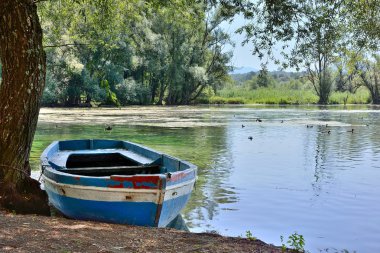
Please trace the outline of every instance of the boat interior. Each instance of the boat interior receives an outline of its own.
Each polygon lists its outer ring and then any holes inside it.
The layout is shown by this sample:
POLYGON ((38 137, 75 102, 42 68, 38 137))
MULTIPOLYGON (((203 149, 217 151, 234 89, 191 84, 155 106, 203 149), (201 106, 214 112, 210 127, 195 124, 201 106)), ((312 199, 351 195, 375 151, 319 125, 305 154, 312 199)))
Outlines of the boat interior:
POLYGON ((162 173, 159 165, 153 164, 142 164, 135 161, 118 153, 96 153, 94 154, 89 153, 85 154, 73 154, 69 155, 66 164, 66 168, 59 170, 70 174, 90 176, 100 176, 123 175, 148 174, 155 174, 162 173))
POLYGON ((160 153, 145 147, 125 141, 105 140, 68 140, 66 141, 58 141, 53 143, 46 149, 41 157, 42 164, 48 165, 55 170, 71 174, 96 177, 116 175, 128 175, 151 174, 172 173, 190 168, 189 164, 168 155, 160 153))

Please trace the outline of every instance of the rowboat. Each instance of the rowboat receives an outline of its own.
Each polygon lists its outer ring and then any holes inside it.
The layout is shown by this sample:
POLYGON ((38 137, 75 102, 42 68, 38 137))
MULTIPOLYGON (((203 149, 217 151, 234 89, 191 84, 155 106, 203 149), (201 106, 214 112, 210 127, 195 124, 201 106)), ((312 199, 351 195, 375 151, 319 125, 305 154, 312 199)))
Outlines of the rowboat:
POLYGON ((190 163, 153 150, 143 146, 127 141, 105 140, 67 140, 63 141, 55 141, 45 149, 41 156, 42 175, 44 186, 49 198, 50 203, 67 217, 75 219, 100 221, 104 222, 159 227, 165 227, 175 218, 185 206, 189 199, 195 184, 197 167, 190 163))

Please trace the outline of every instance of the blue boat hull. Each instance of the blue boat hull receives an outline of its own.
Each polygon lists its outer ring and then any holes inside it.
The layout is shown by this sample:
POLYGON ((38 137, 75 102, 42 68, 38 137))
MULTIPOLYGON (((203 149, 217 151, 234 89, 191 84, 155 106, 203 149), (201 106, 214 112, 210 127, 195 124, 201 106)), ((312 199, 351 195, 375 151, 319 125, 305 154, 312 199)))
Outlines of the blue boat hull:
POLYGON ((135 225, 144 226, 155 226, 155 217, 157 210, 157 206, 155 203, 143 202, 107 202, 101 201, 85 200, 62 196, 51 191, 47 191, 51 203, 61 212, 66 216, 73 219, 84 220, 91 220, 103 222, 135 225))
POLYGON ((168 200, 163 202, 160 219, 158 225, 160 227, 164 227, 168 225, 180 212, 185 206, 189 199, 191 195, 192 194, 187 194, 174 199, 168 200))
POLYGON ((160 204, 153 202, 141 202, 89 200, 71 197, 60 194, 52 188, 50 184, 45 182, 45 189, 48 195, 49 200, 55 207, 57 209, 67 217, 80 220, 91 220, 112 223, 126 224, 143 226, 160 227, 165 227, 177 216, 187 203, 191 195, 190 193, 164 201, 160 204))

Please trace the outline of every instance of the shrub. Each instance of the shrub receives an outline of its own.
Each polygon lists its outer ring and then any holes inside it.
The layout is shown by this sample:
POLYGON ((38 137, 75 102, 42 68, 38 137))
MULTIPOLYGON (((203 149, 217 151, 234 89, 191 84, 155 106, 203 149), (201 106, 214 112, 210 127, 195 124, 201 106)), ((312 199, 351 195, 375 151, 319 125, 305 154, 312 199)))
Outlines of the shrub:
POLYGON ((210 104, 224 104, 226 103, 226 99, 222 97, 216 96, 214 96, 210 98, 209 101, 210 104))
POLYGON ((137 105, 148 104, 150 99, 150 92, 149 88, 143 85, 138 83, 132 78, 128 78, 121 83, 117 84, 115 88, 116 90, 115 92, 119 101, 122 105, 137 105))

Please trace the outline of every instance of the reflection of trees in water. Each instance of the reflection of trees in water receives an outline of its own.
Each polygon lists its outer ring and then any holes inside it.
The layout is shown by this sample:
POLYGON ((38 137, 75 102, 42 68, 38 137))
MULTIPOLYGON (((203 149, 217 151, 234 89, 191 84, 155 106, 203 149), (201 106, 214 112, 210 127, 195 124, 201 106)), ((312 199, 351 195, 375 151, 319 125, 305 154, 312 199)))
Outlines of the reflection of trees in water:
MULTIPOLYGON (((380 127, 379 129, 380 123, 380 113, 378 113, 370 112, 364 116, 364 121, 362 116, 361 118, 360 116, 359 120, 361 124, 366 124, 364 132, 365 131, 366 132, 365 137, 361 137, 358 142, 361 144, 365 144, 365 149, 366 147, 367 151, 372 153, 372 166, 378 168, 379 168, 380 164, 379 165, 380 153, 380 127)), ((376 107, 374 108, 380 109, 380 108, 376 107)))
POLYGON ((203 153, 203 161, 198 163, 194 161, 199 167, 197 184, 191 199, 183 212, 183 216, 188 222, 188 227, 196 227, 198 222, 209 220, 213 220, 214 218, 219 212, 221 204, 237 203, 237 198, 233 187, 229 186, 224 183, 231 173, 232 161, 232 155, 226 140, 226 128, 222 127, 214 128, 203 128, 200 134, 203 132, 203 136, 206 136, 198 147, 203 153))
POLYGON ((319 196, 323 189, 322 190, 323 185, 327 183, 333 176, 329 170, 326 163, 329 158, 329 141, 331 136, 327 133, 328 129, 324 126, 315 126, 314 128, 309 130, 305 133, 304 154, 305 163, 305 167, 313 170, 311 184, 315 196, 319 196))
POLYGON ((315 164, 314 169, 314 173, 313 175, 314 179, 312 183, 311 184, 314 191, 315 196, 319 196, 322 190, 322 187, 325 182, 327 178, 331 179, 333 175, 332 176, 331 171, 327 170, 326 169, 326 162, 328 158, 329 151, 328 149, 328 145, 326 137, 326 131, 329 131, 320 127, 318 127, 315 146, 315 151, 314 160, 315 164))
MULTIPOLYGON (((318 126, 312 130, 308 130, 305 139, 305 152, 304 156, 306 160, 306 167, 314 169, 313 178, 311 183, 315 196, 319 196, 323 191, 327 192, 326 186, 332 183, 341 171, 353 169, 354 167, 360 166, 370 166, 366 160, 365 156, 369 154, 372 157, 379 153, 380 146, 379 145, 380 137, 372 128, 361 125, 361 121, 363 121, 363 114, 353 114, 347 115, 344 119, 338 114, 331 114, 321 113, 321 120, 335 120, 340 121, 344 120, 345 122, 353 125, 353 127, 339 126, 318 126), (352 128, 356 129, 353 134, 350 132, 352 128), (330 134, 327 133, 330 129, 330 134)), ((379 124, 379 116, 366 119, 371 124, 379 124)))

